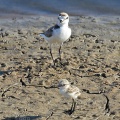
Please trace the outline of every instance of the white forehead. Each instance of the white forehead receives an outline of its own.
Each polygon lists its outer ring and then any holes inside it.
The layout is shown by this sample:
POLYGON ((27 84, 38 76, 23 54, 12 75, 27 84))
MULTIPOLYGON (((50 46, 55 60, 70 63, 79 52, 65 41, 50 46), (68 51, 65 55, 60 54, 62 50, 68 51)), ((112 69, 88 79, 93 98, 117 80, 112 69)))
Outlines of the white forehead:
POLYGON ((64 79, 60 79, 62 80, 59 80, 59 84, 70 84, 68 80, 64 79))
POLYGON ((59 14, 59 16, 64 17, 66 17, 67 16, 68 18, 68 14, 64 12, 63 12, 59 14))

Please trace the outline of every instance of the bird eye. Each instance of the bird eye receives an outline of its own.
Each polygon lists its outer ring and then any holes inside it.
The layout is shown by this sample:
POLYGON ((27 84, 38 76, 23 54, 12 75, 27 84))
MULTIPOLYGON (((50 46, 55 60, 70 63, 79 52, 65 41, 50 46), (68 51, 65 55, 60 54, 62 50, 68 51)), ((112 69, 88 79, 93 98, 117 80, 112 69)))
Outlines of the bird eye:
POLYGON ((69 17, 65 18, 68 19, 68 18, 69 17))

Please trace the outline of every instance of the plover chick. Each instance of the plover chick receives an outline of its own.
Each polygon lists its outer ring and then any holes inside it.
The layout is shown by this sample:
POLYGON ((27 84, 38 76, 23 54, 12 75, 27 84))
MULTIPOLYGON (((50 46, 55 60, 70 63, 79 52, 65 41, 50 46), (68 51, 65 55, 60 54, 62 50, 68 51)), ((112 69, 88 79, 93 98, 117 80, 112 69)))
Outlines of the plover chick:
POLYGON ((70 110, 68 111, 70 115, 75 111, 76 103, 76 99, 79 98, 80 98, 81 93, 79 88, 70 84, 68 80, 64 79, 61 79, 59 82, 58 87, 60 91, 60 93, 66 97, 68 97, 72 98, 73 102, 72 100, 72 105, 70 110))
POLYGON ((40 34, 41 38, 42 37, 50 43, 50 53, 53 60, 54 61, 52 53, 52 46, 53 44, 58 45, 59 45, 59 56, 61 61, 61 47, 66 40, 68 40, 71 35, 71 30, 68 25, 69 21, 69 15, 67 13, 63 12, 61 12, 58 16, 58 23, 55 25, 51 27, 45 32, 40 34))

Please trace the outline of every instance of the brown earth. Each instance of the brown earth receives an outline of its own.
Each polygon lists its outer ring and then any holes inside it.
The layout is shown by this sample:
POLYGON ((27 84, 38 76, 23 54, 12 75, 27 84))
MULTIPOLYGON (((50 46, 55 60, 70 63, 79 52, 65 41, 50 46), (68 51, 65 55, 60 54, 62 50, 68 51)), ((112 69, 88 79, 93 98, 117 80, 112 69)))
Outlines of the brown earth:
MULTIPOLYGON (((0 119, 7 120, 75 120, 120 120, 120 35, 119 37, 120 31, 118 27, 120 24, 120 19, 116 18, 109 19, 83 16, 75 17, 71 17, 71 21, 70 25, 72 29, 72 35, 70 39, 62 45, 62 59, 61 63, 57 58, 54 66, 49 51, 49 44, 38 36, 38 33, 50 27, 56 21, 51 16, 47 17, 48 16, 43 17, 37 17, 25 18, 2 20, 0 22, 1 27, 0 32, 0 98, 0 119), (82 92, 81 99, 77 101, 77 106, 75 112, 71 115, 66 114, 65 111, 69 109, 73 100, 65 98, 59 94, 59 91, 56 87, 60 78, 61 79, 63 78, 68 79, 71 83, 80 88, 82 92)), ((53 49, 53 53, 55 57, 55 55, 56 49, 53 49)))

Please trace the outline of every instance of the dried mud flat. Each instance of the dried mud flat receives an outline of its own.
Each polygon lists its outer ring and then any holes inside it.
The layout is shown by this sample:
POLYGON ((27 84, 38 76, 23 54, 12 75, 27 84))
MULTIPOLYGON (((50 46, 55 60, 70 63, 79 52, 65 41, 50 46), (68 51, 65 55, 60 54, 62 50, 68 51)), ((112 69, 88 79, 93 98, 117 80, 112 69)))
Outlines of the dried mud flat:
POLYGON ((74 120, 120 120, 120 41, 119 34, 120 30, 115 27, 120 24, 120 20, 116 19, 117 22, 113 24, 113 22, 107 21, 107 24, 100 23, 99 20, 91 17, 82 17, 73 17, 71 20, 71 27, 73 31, 73 34, 69 40, 65 42, 62 48, 62 59, 61 63, 58 58, 56 61, 55 66, 53 66, 49 51, 49 44, 37 35, 44 29, 48 28, 54 21, 51 17, 44 17, 21 19, 15 19, 8 21, 4 21, 0 22, 1 27, 0 32, 0 98, 0 119, 5 120, 67 120, 65 119, 74 120), (76 111, 71 115, 66 114, 65 110, 69 109, 72 101, 60 95, 58 90, 56 87, 60 78, 67 79, 73 84, 80 88, 82 92, 81 99, 77 101, 76 111))

